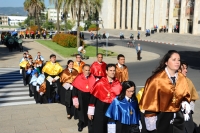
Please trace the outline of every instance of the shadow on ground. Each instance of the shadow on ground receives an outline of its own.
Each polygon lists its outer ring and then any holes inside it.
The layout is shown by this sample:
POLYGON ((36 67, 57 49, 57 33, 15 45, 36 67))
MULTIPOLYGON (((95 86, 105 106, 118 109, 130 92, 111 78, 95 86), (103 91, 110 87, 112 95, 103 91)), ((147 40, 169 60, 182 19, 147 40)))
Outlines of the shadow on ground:
POLYGON ((189 65, 189 67, 193 69, 200 70, 200 51, 179 51, 181 57, 181 61, 182 60, 186 61, 189 65))
POLYGON ((21 54, 23 58, 23 53, 27 50, 31 50, 23 45, 23 52, 21 52, 17 49, 15 49, 11 52, 10 53, 8 49, 4 44, 0 44, 0 60, 8 60, 9 58, 10 57, 15 55, 21 53, 21 54))

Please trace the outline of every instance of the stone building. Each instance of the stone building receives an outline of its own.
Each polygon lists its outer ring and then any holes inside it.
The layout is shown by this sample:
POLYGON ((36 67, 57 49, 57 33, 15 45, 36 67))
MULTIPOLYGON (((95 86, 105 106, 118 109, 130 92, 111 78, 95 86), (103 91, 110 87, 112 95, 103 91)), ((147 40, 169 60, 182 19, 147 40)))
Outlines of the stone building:
POLYGON ((103 20, 103 24, 104 28, 115 29, 141 30, 144 31, 147 29, 151 29, 155 26, 157 25, 159 29, 163 27, 167 28, 169 33, 175 32, 174 31, 174 27, 177 27, 180 34, 188 33, 195 34, 200 34, 200 0, 104 0, 103 3, 102 10, 100 14, 100 18, 103 20))
POLYGON ((0 26, 8 26, 8 16, 2 15, 0 13, 0 26))

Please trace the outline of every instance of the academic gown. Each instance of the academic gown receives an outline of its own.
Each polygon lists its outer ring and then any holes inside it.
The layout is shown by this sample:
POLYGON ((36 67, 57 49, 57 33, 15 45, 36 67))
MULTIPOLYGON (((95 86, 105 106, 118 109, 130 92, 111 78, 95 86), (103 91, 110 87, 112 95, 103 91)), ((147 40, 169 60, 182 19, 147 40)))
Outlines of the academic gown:
POLYGON ((65 90, 67 89, 63 87, 64 82, 65 83, 67 83, 71 84, 78 74, 78 71, 74 69, 73 68, 71 74, 68 68, 67 68, 61 73, 60 78, 61 86, 60 91, 60 95, 59 93, 60 97, 60 103, 66 106, 67 107, 71 107, 72 103, 72 90, 69 89, 71 88, 66 88, 69 90, 65 90))
POLYGON ((27 85, 26 78, 26 73, 25 69, 26 65, 28 62, 28 61, 23 60, 25 61, 21 61, 19 65, 20 67, 20 69, 22 69, 23 83, 25 87, 27 85))
MULTIPOLYGON (((186 78, 190 91, 191 99, 191 101, 195 101, 199 99, 199 97, 195 87, 191 80, 187 77, 186 78)), ((187 121, 185 121, 185 126, 187 133, 193 133, 195 127, 193 126, 195 126, 194 123, 192 115, 194 113, 191 111, 190 115, 189 113, 190 119, 187 121)))
POLYGON ((131 102, 128 102, 126 98, 119 100, 117 96, 110 105, 105 115, 112 120, 116 121, 116 133, 132 133, 131 130, 133 128, 137 128, 139 133, 139 128, 140 112, 137 100, 131 100, 131 102))
POLYGON ((115 77, 121 82, 128 81, 129 77, 128 73, 128 69, 126 65, 123 65, 123 68, 119 68, 118 64, 116 64, 116 70, 115 77))
MULTIPOLYGON (((163 133, 183 133, 185 129, 184 128, 184 118, 182 113, 180 110, 182 101, 190 101, 190 95, 188 85, 185 77, 179 72, 178 73, 178 77, 175 85, 173 85, 167 74, 168 73, 164 70, 154 76, 147 79, 142 97, 139 104, 141 108, 141 110, 145 110, 145 116, 157 116, 156 129, 154 132, 163 133), (170 122, 174 117, 174 113, 176 113, 176 117, 174 120, 173 124, 170 124, 170 122), (175 104, 173 101, 172 103, 174 91, 172 90, 175 90, 175 104)), ((148 132, 147 129, 146 132, 148 132)))
POLYGON ((82 73, 82 68, 84 64, 85 66, 85 62, 81 61, 79 65, 78 62, 74 61, 74 65, 73 68, 77 70, 79 74, 82 73))
POLYGON ((106 75, 106 65, 108 65, 104 62, 99 63, 99 61, 98 63, 97 61, 93 63, 90 68, 90 72, 97 78, 105 77, 106 75))
POLYGON ((35 91, 34 96, 36 100, 36 103, 41 103, 39 104, 48 103, 47 98, 45 92, 46 94, 46 86, 45 75, 44 74, 40 74, 40 75, 37 79, 37 85, 39 88, 39 93, 36 89, 36 88, 35 86, 34 93, 35 91), (41 96, 40 93, 41 92, 45 93, 41 96))
POLYGON ((89 106, 94 106, 95 108, 94 117, 92 121, 92 133, 107 133, 107 129, 108 117, 105 116, 105 114, 110 104, 114 99, 117 95, 119 95, 122 89, 120 82, 116 79, 114 79, 112 83, 109 83, 107 77, 102 77, 101 79, 96 82, 92 90, 91 91, 92 97, 91 95, 89 106))
POLYGON ((79 124, 83 124, 82 123, 85 125, 78 125, 84 127, 88 125, 88 117, 87 113, 88 109, 88 105, 90 100, 90 90, 92 89, 95 82, 96 81, 94 76, 91 73, 90 75, 87 79, 83 73, 81 74, 79 74, 75 79, 72 84, 73 86, 73 90, 72 97, 74 98, 78 98, 79 103, 79 107, 80 108, 76 109, 75 110, 74 118, 76 119, 80 119, 78 120, 82 122, 80 123, 79 121, 79 124))
POLYGON ((47 61, 49 62, 46 62, 45 66, 43 67, 42 72, 44 72, 45 77, 46 81, 46 96, 50 103, 53 102, 55 102, 59 100, 59 96, 58 95, 60 92, 59 93, 60 89, 59 91, 60 85, 61 87, 60 81, 59 79, 54 82, 55 83, 50 84, 50 83, 47 79, 48 76, 51 76, 52 78, 56 78, 55 77, 60 75, 60 74, 63 70, 59 63, 57 63, 57 62, 53 64, 51 61, 47 61), (56 92, 55 88, 59 89, 57 91, 56 93, 55 90, 56 92))

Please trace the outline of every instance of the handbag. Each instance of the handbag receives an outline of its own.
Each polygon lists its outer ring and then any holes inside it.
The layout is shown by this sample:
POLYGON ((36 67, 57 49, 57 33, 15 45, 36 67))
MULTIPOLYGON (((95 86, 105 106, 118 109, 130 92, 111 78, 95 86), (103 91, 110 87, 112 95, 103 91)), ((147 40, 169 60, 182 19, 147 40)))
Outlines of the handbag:
POLYGON ((131 125, 130 130, 129 128, 129 133, 140 133, 139 126, 137 125, 131 125))

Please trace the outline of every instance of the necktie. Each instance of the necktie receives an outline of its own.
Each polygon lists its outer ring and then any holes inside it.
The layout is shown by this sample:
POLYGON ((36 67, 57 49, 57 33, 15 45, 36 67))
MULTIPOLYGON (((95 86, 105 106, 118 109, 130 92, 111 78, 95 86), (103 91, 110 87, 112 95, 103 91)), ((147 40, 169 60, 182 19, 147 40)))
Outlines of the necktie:
POLYGON ((128 102, 131 102, 131 99, 129 99, 128 102))
POLYGON ((78 62, 78 66, 80 66, 80 62, 78 62))
POLYGON ((112 84, 112 82, 108 82, 111 84, 112 84))
POLYGON ((176 83, 175 78, 177 77, 171 77, 172 81, 173 81, 173 85, 175 85, 175 81, 176 83))

